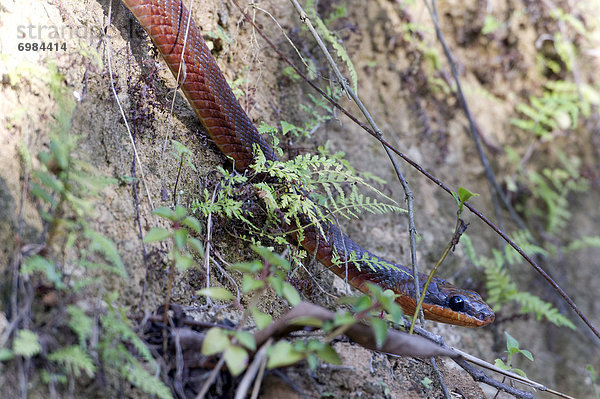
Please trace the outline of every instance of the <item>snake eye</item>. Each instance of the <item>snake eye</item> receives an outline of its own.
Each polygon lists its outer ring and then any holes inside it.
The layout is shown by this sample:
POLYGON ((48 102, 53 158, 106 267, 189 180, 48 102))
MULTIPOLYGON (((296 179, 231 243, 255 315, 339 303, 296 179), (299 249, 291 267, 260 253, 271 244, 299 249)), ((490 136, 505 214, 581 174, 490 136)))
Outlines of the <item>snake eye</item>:
POLYGON ((465 301, 463 297, 458 295, 457 295, 450 297, 448 300, 448 306, 454 311, 460 311, 464 310, 465 305, 465 301))

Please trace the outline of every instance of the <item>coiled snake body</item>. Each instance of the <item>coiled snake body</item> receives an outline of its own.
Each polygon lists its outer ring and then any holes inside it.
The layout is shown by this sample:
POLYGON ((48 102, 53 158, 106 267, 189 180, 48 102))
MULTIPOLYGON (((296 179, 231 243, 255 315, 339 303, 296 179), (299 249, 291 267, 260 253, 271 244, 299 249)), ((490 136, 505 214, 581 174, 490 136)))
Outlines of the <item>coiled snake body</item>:
MULTIPOLYGON (((191 21, 184 48, 188 17, 188 11, 180 0, 122 0, 149 35, 175 76, 180 72, 180 64, 183 59, 181 88, 205 129, 221 151, 235 160, 235 167, 239 172, 248 169, 253 160, 253 144, 260 146, 267 160, 277 160, 272 148, 261 136, 234 96, 195 23, 191 21)), ((315 227, 307 226, 300 244, 323 264, 340 277, 347 278, 351 285, 365 292, 365 282, 373 282, 400 295, 396 300, 408 314, 412 314, 416 306, 412 273, 408 268, 382 259, 364 249, 353 241, 332 224, 327 224, 324 236, 315 227), (376 262, 367 263, 350 261, 344 254, 356 253, 356 259, 370 258, 376 262), (340 257, 340 262, 333 264, 334 253, 340 257)), ((476 292, 459 289, 445 280, 434 278, 427 291, 423 305, 425 317, 432 320, 457 325, 472 327, 484 326, 494 321, 494 313, 476 292)), ((426 279, 426 275, 420 275, 421 289, 426 279)))

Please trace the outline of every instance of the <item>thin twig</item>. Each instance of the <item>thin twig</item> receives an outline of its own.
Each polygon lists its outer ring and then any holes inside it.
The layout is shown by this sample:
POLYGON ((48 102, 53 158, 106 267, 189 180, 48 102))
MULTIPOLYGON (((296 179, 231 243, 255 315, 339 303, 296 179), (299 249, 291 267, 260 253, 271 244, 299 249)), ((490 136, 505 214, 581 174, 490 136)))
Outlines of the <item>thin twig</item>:
MULTIPOLYGON (((142 165, 138 154, 136 145, 126 116, 115 87, 112 65, 112 52, 110 38, 107 34, 104 38, 106 38, 107 59, 108 71, 109 69, 110 84, 114 99, 118 106, 120 114, 122 118, 126 128, 131 146, 134 154, 135 160, 140 166, 140 170, 142 181, 152 211, 154 208, 153 202, 150 195, 142 165)), ((112 0, 109 5, 109 19, 108 24, 110 27, 111 21, 111 16, 112 0)))
POLYGON ((440 384, 440 386, 444 394, 445 398, 451 398, 451 397, 442 374, 440 370, 434 357, 430 358, 431 365, 433 369, 440 384))
MULTIPOLYGON (((137 163, 133 162, 133 174, 132 190, 134 197, 135 204, 136 222, 138 233, 142 248, 142 251, 145 269, 144 276, 142 283, 142 288, 138 305, 138 311, 142 311, 143 309, 149 271, 148 253, 146 245, 143 239, 143 232, 140 213, 140 204, 137 185, 138 181, 136 173, 136 167, 137 163)), ((130 61, 131 55, 131 25, 128 31, 129 31, 129 40, 127 44, 127 59, 128 73, 131 69, 130 61)), ((136 128, 135 119, 131 118, 134 122, 134 128, 136 128)), ((131 79, 129 76, 128 80, 128 84, 130 84, 131 79)), ((132 90, 128 90, 129 94, 132 90)))
POLYGON ((259 394, 261 383, 262 385, 263 378, 267 363, 267 358, 268 357, 264 356, 261 362, 259 372, 257 378, 256 377, 251 397, 251 399, 257 399, 259 394))
MULTIPOLYGON (((240 303, 241 296, 239 286, 235 280, 213 257, 209 260, 215 265, 222 275, 226 277, 229 281, 234 288, 235 286, 236 292, 236 297, 237 303, 240 303)), ((223 258, 219 255, 218 256, 217 251, 213 251, 213 252, 220 260, 224 262, 223 258)), ((228 263, 226 265, 230 266, 228 263)))
POLYGON ((170 263, 169 273, 167 285, 166 299, 165 304, 163 310, 163 316, 162 320, 163 326, 163 352, 166 357, 167 349, 167 332, 168 318, 168 314, 171 298, 171 292, 174 279, 176 263, 174 259, 170 263))
POLYGON ((205 382, 201 390, 196 397, 196 399, 203 399, 210 388, 213 384, 218 374, 221 370, 225 361, 224 355, 222 355, 218 362, 211 372, 209 376, 205 382))
MULTIPOLYGON (((205 245, 205 252, 204 265, 206 273, 206 288, 210 288, 210 253, 211 249, 212 229, 212 212, 207 215, 207 231, 205 245)), ((211 203, 214 203, 219 187, 218 184, 215 188, 211 199, 211 203)), ((211 304, 212 300, 206 296, 207 304, 211 304)))
POLYGON ((464 360, 462 359, 456 359, 455 362, 462 368, 470 374, 475 381, 480 382, 493 387, 504 392, 508 393, 518 399, 535 399, 533 393, 520 390, 504 383, 496 380, 490 377, 482 371, 476 368, 464 360))
MULTIPOLYGON (((253 361, 247 369, 241 381, 240 382, 236 391, 235 399, 242 399, 246 398, 246 396, 252 382, 255 378, 260 369, 264 359, 266 359, 266 354, 267 350, 273 342, 273 338, 269 338, 261 347, 254 357, 253 361)), ((258 378, 256 383, 259 383, 258 378)))

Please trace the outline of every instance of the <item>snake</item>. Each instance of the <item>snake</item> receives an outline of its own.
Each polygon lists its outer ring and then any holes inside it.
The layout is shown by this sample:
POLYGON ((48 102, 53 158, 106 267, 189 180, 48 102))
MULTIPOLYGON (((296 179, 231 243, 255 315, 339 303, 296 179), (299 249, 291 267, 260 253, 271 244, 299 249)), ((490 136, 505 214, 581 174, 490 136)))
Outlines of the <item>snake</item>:
MULTIPOLYGON (((279 161, 273 148, 261 135, 236 98, 199 30, 183 3, 179 0, 121 0, 149 36, 175 77, 179 79, 179 85, 201 124, 221 152, 233 160, 234 168, 240 172, 251 172, 251 166, 255 159, 254 147, 259 146, 267 161, 279 161)), ((301 237, 297 232, 289 231, 291 237, 328 269, 362 292, 369 293, 368 283, 377 284, 385 290, 390 289, 397 295, 395 300, 406 314, 413 314, 416 308, 415 289, 412 271, 403 265, 388 261, 368 251, 356 243, 331 222, 323 222, 320 229, 309 223, 305 225, 301 237)), ((425 294, 422 309, 426 319, 449 324, 467 327, 480 327, 488 325, 494 321, 496 315, 477 292, 458 288, 446 280, 433 277, 425 294)), ((419 274, 420 288, 422 293, 427 276, 419 274)))

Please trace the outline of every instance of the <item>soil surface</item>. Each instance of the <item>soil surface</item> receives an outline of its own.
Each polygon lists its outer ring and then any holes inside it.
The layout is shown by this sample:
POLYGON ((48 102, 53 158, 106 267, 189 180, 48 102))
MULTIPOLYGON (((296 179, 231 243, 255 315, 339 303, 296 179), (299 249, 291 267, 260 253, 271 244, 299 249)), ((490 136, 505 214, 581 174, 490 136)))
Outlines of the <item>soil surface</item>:
MULTIPOLYGON (((7 282, 18 245, 16 231, 24 242, 38 236, 43 226, 33 202, 23 197, 24 177, 18 149, 24 145, 34 154, 47 147, 55 105, 45 75, 54 64, 78 100, 71 130, 82 135, 78 156, 93 165, 101 175, 114 177, 133 176, 144 180, 144 185, 119 184, 104 190, 96 209, 96 226, 115 241, 129 273, 128 280, 114 280, 123 305, 137 311, 146 274, 143 310, 153 311, 164 302, 167 278, 165 248, 154 248, 149 263, 145 263, 137 218, 144 233, 160 222, 150 213, 153 206, 171 206, 174 190, 180 203, 187 206, 215 179, 217 166, 232 167, 206 136, 186 100, 178 94, 170 111, 176 82, 144 32, 118 1, 30 0, 16 2, 0 1, 0 40, 2 81, 0 99, 0 267, 7 282), (17 51, 16 43, 48 35, 51 27, 58 28, 68 47, 67 52, 17 51), (197 173, 188 168, 178 175, 178 161, 162 147, 167 135, 191 148, 197 173), (120 106, 132 126, 137 155, 133 151, 120 106), (18 35, 23 26, 33 26, 23 38, 18 35)), ((342 41, 358 75, 358 93, 389 142, 451 188, 463 186, 482 195, 470 202, 489 218, 497 221, 485 176, 464 112, 453 92, 452 76, 427 11, 420 2, 402 7, 398 1, 345 1, 346 16, 331 21, 329 27, 342 41), (442 64, 436 71, 432 58, 442 64)), ((533 141, 509 123, 517 105, 542 92, 536 58, 547 27, 548 6, 511 2, 451 1, 439 3, 439 20, 448 45, 452 49, 467 101, 481 134, 493 170, 499 181, 516 172, 504 150, 507 146, 522 154, 533 141), (487 13, 505 23, 495 34, 480 34, 487 13)), ((532 292, 551 302, 578 325, 576 332, 521 315, 516 307, 504 306, 493 325, 480 329, 468 329, 429 322, 427 328, 443 337, 448 344, 490 362, 505 355, 505 330, 518 339, 520 346, 534 353, 535 362, 517 359, 514 364, 543 385, 579 397, 591 397, 592 389, 585 368, 588 363, 600 370, 599 343, 545 282, 524 261, 510 268, 521 290, 532 292)), ((233 3, 222 0, 196 1, 193 14, 228 81, 240 81, 241 103, 257 126, 261 121, 277 126, 280 119, 301 125, 309 117, 297 104, 310 104, 311 88, 284 76, 285 64, 243 18, 233 3)), ((313 372, 304 364, 265 375, 262 398, 387 398, 442 398, 437 376, 427 361, 386 356, 343 341, 335 345, 344 361, 343 366, 320 366, 313 372)), ((555 141, 535 144, 526 167, 538 170, 557 163, 556 146, 579 158, 583 169, 590 171, 590 188, 585 194, 568 196, 572 218, 555 238, 563 243, 579 237, 600 235, 600 158, 600 126, 596 106, 585 127, 556 136, 555 141)), ((331 151, 343 151, 353 167, 386 180, 382 190, 404 206, 404 193, 380 144, 339 112, 318 127, 310 138, 285 143, 288 154, 311 153, 327 142, 331 151)), ((429 270, 451 237, 457 213, 454 199, 403 161, 400 165, 414 195, 420 266, 429 270)), ((324 88, 331 84, 324 58, 288 2, 269 0, 252 7, 244 1, 242 5, 293 63, 302 66, 296 50, 323 76, 315 81, 324 88), (298 49, 292 50, 284 32, 298 49)), ((597 299, 599 249, 585 249, 542 263, 596 326, 600 324, 600 303, 597 299)), ((352 221, 341 220, 344 232, 370 251, 405 264, 410 260, 407 220, 404 214, 368 215, 352 221)), ((486 294, 483 272, 470 262, 460 244, 444 263, 441 275, 459 286, 486 294)), ((495 390, 476 383, 449 359, 437 360, 451 397, 481 398, 494 396, 495 390)), ((253 257, 245 242, 237 241, 226 218, 214 221, 213 247, 217 254, 232 263, 253 257)), ((319 282, 304 299, 335 310, 336 303, 328 294, 341 295, 346 289, 343 282, 314 263, 309 266, 319 282)), ((206 274, 199 270, 177 276, 171 300, 186 306, 202 306, 204 301, 190 294, 205 285, 206 274)), ((476 217, 466 212, 467 232, 480 255, 505 245, 476 217)), ((580 79, 599 88, 596 74, 600 64, 597 47, 577 64, 580 79)), ((574 13, 587 23, 599 44, 600 28, 591 11, 574 13)), ((261 308, 277 317, 287 309, 273 298, 266 298, 261 308)), ((318 4, 323 18, 334 12, 341 1, 318 4)), ((0 392, 13 393, 8 377, 0 377, 0 392)), ((241 315, 231 308, 216 317, 238 320, 241 315)), ((517 227, 504 211, 504 229, 514 232, 517 227)), ((342 105, 358 116, 357 107, 342 96, 342 105)), ((6 326, 5 312, 0 311, 0 335, 6 326)), ((577 10, 600 9, 595 0, 577 10)), ((226 279, 216 272, 212 277, 227 286, 226 279)), ((87 397, 85 392, 76 392, 76 397, 87 397)), ((33 393, 45 397, 42 389, 33 393)), ((0 365, 3 374, 11 371, 0 365)))

